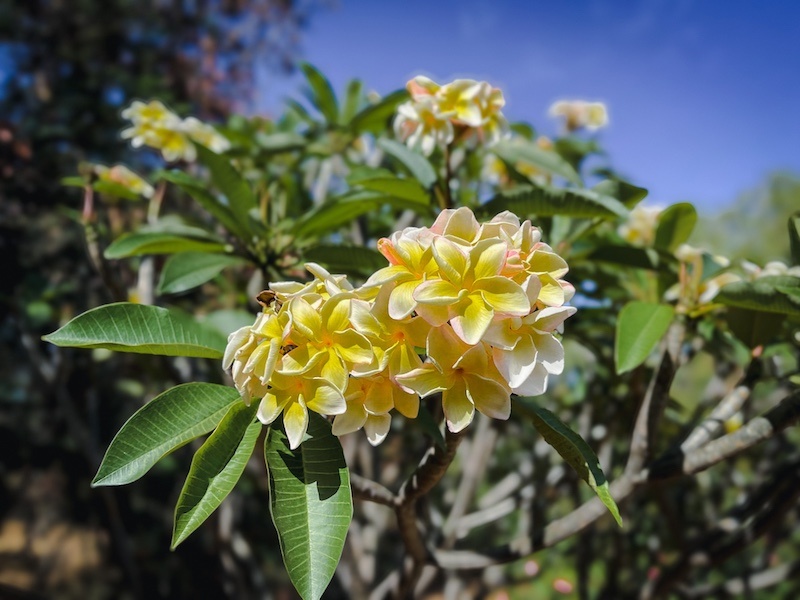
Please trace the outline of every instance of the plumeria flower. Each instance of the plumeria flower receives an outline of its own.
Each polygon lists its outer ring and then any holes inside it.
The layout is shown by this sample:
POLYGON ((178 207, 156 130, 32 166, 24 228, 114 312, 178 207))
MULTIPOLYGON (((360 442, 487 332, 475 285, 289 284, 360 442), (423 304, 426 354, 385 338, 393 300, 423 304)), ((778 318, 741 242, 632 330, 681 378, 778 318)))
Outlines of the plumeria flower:
POLYGON ((643 247, 651 246, 655 240, 655 236, 659 218, 663 208, 659 206, 646 206, 639 204, 631 210, 627 221, 618 228, 618 233, 627 241, 634 246, 643 247))
POLYGON ((439 107, 433 97, 424 97, 417 101, 404 103, 398 107, 398 113, 394 123, 395 134, 409 146, 413 148, 419 147, 424 155, 429 156, 438 147, 443 147, 451 143, 454 138, 454 130, 451 121, 445 116, 440 113, 439 107))
POLYGON ((440 112, 455 123, 471 127, 480 127, 484 121, 483 110, 481 104, 489 104, 489 99, 482 97, 491 94, 491 88, 488 84, 469 79, 458 79, 441 87, 436 93, 440 112))
POLYGON ((442 392, 442 402, 448 428, 453 432, 460 432, 473 421, 475 409, 493 418, 506 419, 510 416, 510 392, 491 360, 484 345, 469 346, 460 339, 448 324, 431 330, 427 342, 427 353, 430 361, 419 368, 396 378, 402 385, 417 392, 423 398, 437 392, 442 392))
POLYGON ((200 121, 193 117, 188 117, 183 121, 182 126, 183 131, 195 142, 204 146, 216 153, 221 153, 229 150, 231 145, 229 140, 220 134, 211 126, 200 121))
POLYGON ((565 126, 568 132, 584 128, 591 131, 604 127, 608 124, 608 116, 605 104, 598 102, 587 102, 582 100, 566 101, 562 100, 556 102, 550 107, 549 112, 550 116, 564 118, 565 126))
POLYGON ((443 236, 458 244, 465 245, 472 245, 478 238, 481 231, 481 227, 471 210, 465 207, 455 209, 448 209, 442 210, 433 224, 430 228, 431 232, 437 235, 443 236))
POLYGON ((155 190, 146 180, 123 165, 116 165, 110 168, 100 164, 94 166, 94 171, 100 181, 105 181, 123 186, 130 191, 149 199, 154 195, 155 190))

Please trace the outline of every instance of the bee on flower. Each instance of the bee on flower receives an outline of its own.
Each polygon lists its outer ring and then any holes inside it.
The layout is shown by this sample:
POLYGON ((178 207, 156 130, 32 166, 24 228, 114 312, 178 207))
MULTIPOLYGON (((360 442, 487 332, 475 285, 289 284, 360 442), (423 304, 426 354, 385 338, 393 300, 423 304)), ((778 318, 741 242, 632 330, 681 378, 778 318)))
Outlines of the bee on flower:
POLYGON ((581 100, 561 100, 552 104, 548 112, 551 117, 564 119, 564 124, 568 134, 581 129, 593 131, 607 126, 609 121, 608 116, 607 109, 604 103, 600 102, 588 102, 581 100))

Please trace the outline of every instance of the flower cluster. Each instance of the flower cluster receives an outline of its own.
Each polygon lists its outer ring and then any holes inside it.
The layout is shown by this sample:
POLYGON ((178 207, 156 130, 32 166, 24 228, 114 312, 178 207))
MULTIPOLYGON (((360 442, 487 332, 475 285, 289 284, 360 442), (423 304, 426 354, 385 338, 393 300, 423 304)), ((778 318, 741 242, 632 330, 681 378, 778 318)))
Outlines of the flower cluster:
POLYGON ((199 143, 218 153, 226 151, 230 146, 229 141, 210 126, 193 117, 182 119, 158 100, 152 100, 147 103, 135 101, 122 112, 122 117, 131 121, 131 127, 123 130, 121 135, 125 139, 130 139, 134 147, 148 146, 160 150, 166 161, 186 160, 190 162, 196 159, 196 149, 194 143, 199 143))
POLYGON ((123 165, 117 165, 110 167, 98 164, 93 166, 93 170, 99 180, 120 185, 124 187, 133 193, 148 198, 152 198, 155 192, 154 188, 143 178, 123 165))
POLYGON ((646 206, 639 204, 631 210, 628 220, 618 228, 618 234, 632 245, 639 247, 645 247, 652 246, 655 240, 658 223, 663 208, 659 206, 646 206))
POLYGON ((409 419, 418 416, 419 398, 440 392, 448 428, 457 433, 472 421, 475 410, 502 420, 510 415, 510 394, 533 395, 544 393, 549 375, 563 371, 564 350, 553 334, 576 309, 564 305, 575 291, 563 278, 569 267, 541 238, 540 230, 505 211, 482 225, 468 208, 443 210, 431 228, 407 228, 379 241, 378 248, 390 263, 372 275, 361 288, 354 289, 344 276, 332 275, 316 264, 306 265, 315 278, 309 283, 277 282, 259 296, 263 308, 254 325, 241 328, 230 336, 224 360, 243 399, 261 398, 257 417, 267 425, 282 414, 291 448, 299 446, 306 431, 309 410, 335 417, 332 430, 337 436, 364 428, 372 445, 382 442, 389 430, 393 408, 409 419))
POLYGON ((693 247, 687 244, 682 244, 675 251, 676 258, 680 261, 679 282, 675 284, 665 292, 664 297, 666 301, 677 301, 676 310, 681 313, 697 316, 714 308, 713 301, 723 286, 741 280, 740 276, 730 272, 723 272, 712 277, 704 277, 704 270, 708 264, 724 269, 730 266, 730 262, 727 258, 717 255, 712 255, 701 249, 693 247))
POLYGON ((473 138, 490 145, 504 137, 508 131, 508 124, 501 111, 505 103, 502 92, 488 83, 467 79, 459 79, 442 86, 425 77, 419 76, 408 82, 407 88, 412 99, 398 107, 398 113, 394 123, 396 135, 412 147, 419 147, 425 155, 430 155, 436 147, 443 147, 453 142, 458 135, 459 139, 473 138))
POLYGON ((580 100, 566 101, 558 101, 551 105, 549 112, 550 116, 564 119, 565 125, 568 132, 572 132, 584 128, 591 131, 604 127, 608 124, 608 116, 605 104, 598 102, 588 102, 580 100))

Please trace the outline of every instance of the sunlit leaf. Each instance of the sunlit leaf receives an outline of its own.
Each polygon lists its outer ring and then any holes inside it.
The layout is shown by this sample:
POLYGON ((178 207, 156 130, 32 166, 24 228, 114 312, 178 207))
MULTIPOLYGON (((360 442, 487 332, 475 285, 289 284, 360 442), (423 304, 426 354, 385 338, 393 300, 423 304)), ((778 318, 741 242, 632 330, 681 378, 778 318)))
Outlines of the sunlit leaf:
POLYGON ((670 251, 674 251, 679 246, 687 241, 691 234, 697 221, 697 214, 693 205, 689 203, 678 203, 667 208, 660 214, 655 239, 655 247, 670 251))
POLYGON ((408 92, 404 89, 390 93, 376 103, 364 108, 354 117, 350 123, 350 127, 357 133, 369 132, 378 133, 384 130, 395 113, 398 106, 409 98, 408 92))
POLYGON ((117 259, 143 255, 160 254, 173 254, 183 252, 194 252, 221 253, 226 251, 228 247, 224 243, 182 236, 177 234, 157 232, 137 232, 125 234, 116 240, 105 249, 104 256, 108 259, 117 259))
POLYGON ((158 293, 163 294, 184 292, 200 285, 212 279, 228 266, 245 263, 242 258, 229 255, 186 252, 171 256, 164 265, 158 286, 158 293))
POLYGON ((615 198, 628 208, 631 208, 643 200, 648 194, 648 190, 618 179, 608 179, 599 183, 590 189, 601 195, 608 196, 615 198))
POLYGON ((594 191, 582 189, 566 189, 543 185, 523 185, 508 191, 500 192, 479 209, 486 214, 494 214, 508 209, 522 218, 550 216, 559 215, 588 218, 593 217, 627 217, 628 210, 616 199, 598 194, 594 191))
POLYGON ((302 62, 298 65, 306 78, 311 89, 313 103, 326 119, 329 124, 334 124, 338 122, 339 112, 337 99, 332 87, 328 80, 320 71, 310 64, 306 62, 302 62))
POLYGON ((415 179, 403 179, 395 177, 369 179, 359 181, 358 185, 369 190, 383 193, 389 196, 415 203, 426 205, 430 203, 430 195, 415 179))
POLYGON ((722 287, 719 293, 715 296, 714 301, 729 306, 763 312, 800 316, 800 278, 789 276, 766 276, 751 282, 742 281, 731 283, 722 287))
POLYGON ((619 374, 632 370, 645 361, 657 344, 668 330, 674 315, 674 310, 672 306, 668 305, 634 301, 627 304, 621 310, 617 320, 615 343, 615 359, 616 369, 619 374))
POLYGON ((557 175, 578 186, 582 185, 581 178, 572 166, 556 152, 544 149, 531 142, 521 139, 501 142, 492 147, 491 151, 504 161, 512 165, 522 162, 532 165, 548 173, 557 175))
POLYGON ((410 149, 404 144, 386 138, 382 138, 377 142, 378 146, 391 156, 400 162, 409 172, 413 176, 426 188, 430 188, 436 182, 437 178, 435 170, 428 160, 421 154, 410 149))

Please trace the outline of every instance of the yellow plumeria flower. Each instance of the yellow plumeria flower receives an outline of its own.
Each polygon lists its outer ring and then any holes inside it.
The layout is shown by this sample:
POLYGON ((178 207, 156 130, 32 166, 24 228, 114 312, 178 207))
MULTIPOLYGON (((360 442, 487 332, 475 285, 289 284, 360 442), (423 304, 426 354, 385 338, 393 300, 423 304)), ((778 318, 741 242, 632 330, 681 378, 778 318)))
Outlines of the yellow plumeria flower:
POLYGON ((158 100, 153 100, 146 104, 136 100, 126 109, 122 111, 122 117, 132 120, 132 126, 121 133, 122 139, 131 139, 131 143, 134 148, 146 146, 161 150, 164 159, 168 161, 185 160, 190 162, 196 159, 196 150, 194 145, 183 130, 183 121, 158 100))
POLYGON ((394 125, 395 135, 409 146, 413 148, 419 148, 424 155, 429 156, 438 147, 445 147, 454 140, 454 132, 453 125, 449 119, 440 112, 439 105, 433 97, 423 97, 418 100, 405 103, 398 107, 394 125))
POLYGON ((618 228, 618 233, 627 241, 634 246, 643 247, 651 246, 654 242, 657 227, 660 215, 663 209, 658 206, 645 206, 640 204, 631 209, 630 214, 627 221, 618 228))
POLYGON ((188 117, 183 121, 182 126, 183 131, 194 141, 208 148, 216 153, 221 153, 229 150, 231 145, 228 139, 218 133, 215 128, 193 117, 188 117))
POLYGON ((93 169, 99 180, 117 184, 122 186, 134 193, 142 196, 146 198, 151 198, 154 194, 154 189, 146 180, 123 165, 116 165, 110 168, 106 166, 97 164, 93 169))
POLYGON ((481 227, 471 210, 466 207, 461 207, 457 209, 448 209, 442 210, 433 224, 429 229, 432 233, 446 237, 456 243, 464 245, 472 245, 478 238, 481 231, 481 227))
POLYGON ((505 263, 508 247, 503 241, 490 239, 480 241, 468 251, 444 237, 437 237, 433 243, 433 255, 442 278, 425 281, 419 285, 412 296, 421 307, 429 310, 419 313, 435 327, 449 320, 458 337, 468 344, 473 345, 478 343, 496 314, 504 316, 526 316, 531 310, 530 301, 520 285, 500 275, 505 263))
POLYGON ((402 385, 417 392, 422 398, 441 391, 444 412, 448 428, 454 432, 459 432, 470 424, 476 410, 493 418, 506 419, 510 416, 510 392, 492 363, 484 345, 469 346, 460 339, 448 324, 430 331, 427 342, 427 353, 430 361, 419 368, 396 378, 402 385))
POLYGON ((297 448, 302 441, 308 426, 308 409, 323 415, 335 415, 344 413, 347 407, 341 391, 329 381, 321 377, 307 378, 284 375, 275 371, 270 382, 270 388, 262 399, 257 412, 258 419, 265 424, 271 424, 282 412, 284 425, 291 449, 297 448))
POLYGON ((595 130, 604 127, 608 124, 608 114, 605 104, 598 102, 591 103, 582 100, 566 101, 562 100, 556 102, 550 107, 549 112, 550 116, 564 118, 565 126, 568 132, 584 128, 590 130, 595 130))
POLYGON ((482 125, 484 120, 482 104, 489 104, 489 98, 482 98, 490 93, 491 88, 487 84, 468 79, 458 79, 441 87, 436 93, 440 113, 458 124, 473 127, 478 127, 482 125))

